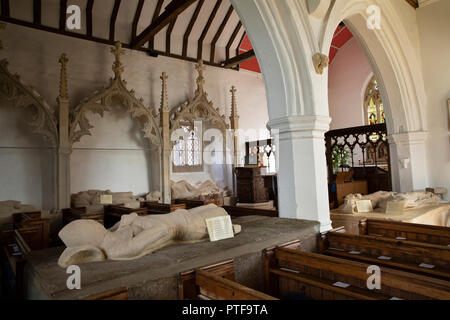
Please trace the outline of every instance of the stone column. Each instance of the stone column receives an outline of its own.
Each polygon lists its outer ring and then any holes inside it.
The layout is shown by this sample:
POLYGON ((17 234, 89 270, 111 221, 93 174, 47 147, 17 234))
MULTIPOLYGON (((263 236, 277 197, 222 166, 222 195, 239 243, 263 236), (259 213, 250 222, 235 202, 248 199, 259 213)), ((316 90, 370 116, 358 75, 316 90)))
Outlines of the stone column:
POLYGON ((233 85, 230 91, 232 96, 231 114, 230 119, 230 127, 233 132, 234 136, 233 147, 234 148, 233 153, 232 175, 233 187, 233 195, 236 196, 236 180, 234 170, 239 164, 240 155, 239 144, 239 137, 238 133, 239 125, 239 118, 237 110, 236 95, 236 89, 233 85))
POLYGON ((270 121, 268 125, 278 147, 277 158, 279 171, 278 176, 279 205, 280 217, 284 218, 303 219, 321 222, 320 231, 326 231, 331 229, 328 189, 326 159, 324 134, 329 130, 330 118, 325 116, 291 116, 270 121))
POLYGON ((170 125, 170 109, 168 105, 167 88, 167 82, 168 76, 164 71, 161 76, 162 84, 161 102, 160 111, 160 118, 162 131, 162 135, 163 145, 161 149, 162 175, 162 183, 163 203, 170 204, 171 202, 170 174, 171 156, 171 148, 170 125))
POLYGON ((71 203, 70 202, 71 195, 70 190, 70 158, 72 150, 69 138, 69 109, 70 100, 68 95, 67 76, 67 64, 69 60, 65 54, 62 54, 59 61, 61 65, 60 84, 59 95, 57 99, 58 105, 59 129, 59 137, 57 155, 57 164, 58 168, 57 173, 57 190, 58 194, 57 199, 57 207, 59 210, 70 207, 71 203))
POLYGON ((426 159, 426 149, 425 144, 427 137, 427 132, 411 132, 409 133, 400 133, 389 135, 388 139, 390 146, 392 177, 393 191, 400 192, 423 191, 427 186, 427 181, 426 170, 427 166, 426 159))

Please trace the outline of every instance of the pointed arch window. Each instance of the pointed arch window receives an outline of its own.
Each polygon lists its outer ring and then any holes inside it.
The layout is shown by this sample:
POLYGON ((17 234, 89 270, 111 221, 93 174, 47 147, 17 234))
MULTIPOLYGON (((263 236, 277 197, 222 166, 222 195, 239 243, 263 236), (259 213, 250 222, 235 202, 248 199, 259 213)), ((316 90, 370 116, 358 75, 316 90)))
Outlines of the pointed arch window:
POLYGON ((173 149, 173 172, 199 172, 203 171, 202 146, 202 142, 201 138, 202 134, 202 123, 198 121, 193 125, 187 122, 180 125, 184 135, 178 139, 174 144, 173 149))
POLYGON ((384 123, 386 122, 386 116, 384 107, 381 96, 379 85, 375 77, 373 77, 370 81, 365 92, 364 107, 366 125, 372 125, 384 123))

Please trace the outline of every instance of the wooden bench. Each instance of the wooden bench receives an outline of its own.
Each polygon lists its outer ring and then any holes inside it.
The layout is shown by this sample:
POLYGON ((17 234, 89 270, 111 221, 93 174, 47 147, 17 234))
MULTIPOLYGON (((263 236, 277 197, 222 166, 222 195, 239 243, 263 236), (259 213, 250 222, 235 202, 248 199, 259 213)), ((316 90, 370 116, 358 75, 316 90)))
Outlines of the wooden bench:
POLYGON ((104 214, 102 213, 88 213, 86 207, 82 207, 78 208, 73 208, 63 209, 62 212, 63 223, 63 227, 74 221, 79 220, 94 220, 98 222, 103 225, 104 223, 104 214))
POLYGON ((21 213, 13 214, 13 226, 15 230, 18 230, 21 236, 32 250, 41 250, 50 247, 50 219, 41 219, 41 212, 33 212, 31 213, 21 213))
MULTIPOLYGON (((2 248, 2 252, 14 276, 15 284, 15 297, 18 299, 23 299, 25 294, 24 289, 24 269, 26 262, 26 255, 32 251, 18 230, 3 231, 0 236, 0 241, 2 248)), ((5 283, 1 285, 6 287, 5 283)))
POLYGON ((180 274, 179 295, 180 300, 277 300, 265 294, 244 286, 235 282, 235 276, 234 261, 230 260, 224 262, 185 272, 180 274))
POLYGON ((446 247, 437 245, 369 236, 361 236, 338 232, 329 232, 323 234, 320 243, 320 253, 331 256, 363 262, 424 275, 438 278, 450 281, 450 247, 446 247))
POLYGON ((127 288, 121 288, 117 289, 102 293, 97 295, 91 296, 83 300, 91 301, 96 300, 112 300, 116 301, 119 300, 127 300, 129 299, 128 290, 127 288))
POLYGON ((279 217, 279 215, 278 211, 274 210, 269 210, 253 208, 240 207, 228 206, 223 206, 223 207, 231 217, 236 217, 251 216, 255 215, 256 216, 279 217))
POLYGON ((359 234, 362 235, 381 236, 381 237, 418 242, 448 246, 450 245, 450 227, 443 227, 427 225, 415 224, 401 222, 372 219, 365 219, 360 221, 359 226, 359 234))
POLYGON ((365 300, 416 299, 450 299, 450 283, 447 281, 387 268, 381 266, 381 290, 368 290, 367 281, 370 275, 367 269, 372 265, 359 262, 286 248, 276 248, 274 254, 266 256, 267 261, 266 278, 270 281, 267 285, 269 292, 265 292, 276 297, 283 297, 293 292, 299 292, 316 300, 344 300, 348 299, 365 300))
POLYGON ((214 204, 220 207, 223 205, 219 202, 221 201, 211 200, 200 200, 182 199, 177 199, 173 201, 175 205, 186 205, 186 209, 192 209, 198 207, 205 206, 210 204, 214 204))

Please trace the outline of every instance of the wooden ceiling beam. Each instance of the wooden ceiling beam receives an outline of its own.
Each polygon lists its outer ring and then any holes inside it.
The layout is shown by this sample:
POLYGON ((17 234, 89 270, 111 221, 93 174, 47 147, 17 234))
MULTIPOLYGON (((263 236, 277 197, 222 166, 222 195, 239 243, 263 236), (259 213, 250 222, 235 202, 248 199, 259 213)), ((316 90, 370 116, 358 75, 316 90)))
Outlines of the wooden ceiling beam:
POLYGON ((170 54, 171 48, 171 38, 172 32, 178 17, 176 17, 169 25, 169 26, 166 33, 166 52, 170 54))
POLYGON ((254 50, 250 50, 246 52, 235 57, 225 61, 221 63, 221 66, 225 68, 231 68, 237 65, 254 58, 256 57, 254 50))
POLYGON ((41 0, 34 0, 33 3, 33 22, 36 24, 41 24, 41 0))
POLYGON ((244 39, 245 39, 245 37, 247 34, 245 30, 240 40, 236 49, 236 55, 237 57, 240 53, 240 48, 244 39))
POLYGON ((136 49, 141 47, 155 35, 172 21, 185 10, 197 0, 173 0, 165 9, 165 11, 140 34, 135 38, 131 44, 132 48, 136 49))
POLYGON ((209 30, 211 25, 215 18, 217 14, 218 8, 219 10, 221 3, 222 5, 222 0, 217 0, 216 4, 208 20, 198 41, 197 59, 202 61, 203 51, 203 43, 206 36, 209 30))
POLYGON ((121 3, 121 0, 115 0, 114 6, 113 9, 110 20, 110 28, 109 39, 110 41, 114 41, 115 39, 115 31, 117 18, 121 3))
POLYGON ((88 37, 93 35, 93 10, 94 0, 88 0, 86 8, 86 27, 88 37))
POLYGON ((221 24, 213 39, 211 44, 210 61, 213 62, 214 62, 215 55, 215 51, 216 45, 226 26, 234 10, 233 6, 230 5, 230 7, 226 14, 224 19, 221 24))
POLYGON ((226 60, 229 60, 230 56, 230 52, 229 52, 233 43, 235 40, 242 27, 242 23, 243 22, 239 21, 230 38, 227 44, 226 49, 226 60))
POLYGON ((196 22, 200 12, 205 0, 199 0, 196 8, 188 26, 184 34, 183 39, 183 44, 182 55, 186 57, 187 57, 188 45, 189 37, 196 22))
POLYGON ((131 40, 134 40, 136 37, 137 33, 137 29, 142 12, 143 7, 145 0, 139 0, 138 6, 137 6, 135 14, 133 21, 132 28, 132 33, 131 40))
POLYGON ((417 0, 404 0, 414 8, 416 9, 419 8, 419 1, 417 0))
MULTIPOLYGON (((115 42, 108 39, 101 38, 87 35, 81 33, 77 33, 65 30, 60 30, 59 27, 51 27, 43 25, 38 25, 31 22, 4 16, 0 15, 0 21, 17 25, 37 30, 48 32, 65 36, 77 39, 81 39, 101 44, 114 46, 115 42)), ((142 52, 151 53, 151 52, 159 54, 159 55, 194 63, 198 61, 196 58, 184 57, 181 55, 171 53, 171 54, 164 52, 156 50, 151 50, 147 48, 142 47, 137 49, 134 49, 142 52)), ((222 68, 219 63, 210 63, 209 61, 205 61, 204 64, 216 67, 222 68)), ((133 49, 130 44, 123 43, 123 48, 129 49, 133 49)))
MULTIPOLYGON (((158 0, 158 2, 154 12, 153 15, 151 23, 155 22, 156 20, 159 16, 161 12, 164 1, 165 0, 158 0)), ((154 36, 152 36, 149 41, 149 47, 152 51, 154 48, 154 36)))
POLYGON ((67 0, 60 0, 60 5, 59 24, 59 28, 60 30, 64 30, 66 29, 67 7, 67 0))

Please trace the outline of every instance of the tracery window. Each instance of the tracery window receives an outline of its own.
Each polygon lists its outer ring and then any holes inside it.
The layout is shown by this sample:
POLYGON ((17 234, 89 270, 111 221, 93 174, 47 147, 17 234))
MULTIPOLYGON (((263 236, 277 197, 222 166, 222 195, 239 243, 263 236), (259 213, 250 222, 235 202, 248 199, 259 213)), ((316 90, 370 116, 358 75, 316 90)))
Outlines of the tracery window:
POLYGON ((193 126, 187 123, 181 125, 181 129, 183 132, 183 136, 180 136, 178 140, 174 143, 173 152, 173 172, 194 172, 203 171, 202 158, 202 128, 197 123, 193 126))
POLYGON ((380 89, 377 81, 374 76, 370 81, 368 85, 365 93, 364 106, 366 122, 367 125, 381 124, 386 122, 386 118, 384 106, 381 97, 380 89))

